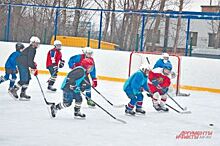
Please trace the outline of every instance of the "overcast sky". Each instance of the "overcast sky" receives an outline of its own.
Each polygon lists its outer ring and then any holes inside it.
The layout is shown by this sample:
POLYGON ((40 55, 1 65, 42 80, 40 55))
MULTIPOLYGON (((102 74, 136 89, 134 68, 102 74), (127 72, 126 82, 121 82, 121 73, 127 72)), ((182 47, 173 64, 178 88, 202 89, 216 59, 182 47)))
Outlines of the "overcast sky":
MULTIPOLYGON (((187 7, 183 9, 186 11, 201 11, 201 5, 210 5, 210 0, 191 0, 190 4, 186 6, 187 7)), ((218 4, 218 1, 220 1, 220 0, 216 0, 212 0, 212 5, 217 4, 218 4)))

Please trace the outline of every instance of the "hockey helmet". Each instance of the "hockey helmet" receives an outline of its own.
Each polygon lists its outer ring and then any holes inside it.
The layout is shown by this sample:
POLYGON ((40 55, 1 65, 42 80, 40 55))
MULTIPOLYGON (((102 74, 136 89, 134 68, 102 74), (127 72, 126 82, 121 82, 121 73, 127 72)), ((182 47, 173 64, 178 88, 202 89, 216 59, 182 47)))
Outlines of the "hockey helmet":
POLYGON ((40 43, 40 39, 38 37, 34 36, 33 35, 30 39, 30 44, 35 43, 40 43))
POLYGON ((62 43, 61 41, 57 40, 55 40, 54 43, 55 48, 60 49, 61 49, 62 43))
POLYGON ((40 43, 40 39, 38 37, 34 36, 33 35, 30 39, 30 43, 34 48, 38 48, 40 43))
POLYGON ((167 60, 169 59, 169 54, 167 53, 163 53, 162 55, 162 59, 167 60))
POLYGON ((22 43, 18 42, 18 44, 17 42, 15 46, 16 50, 21 50, 25 47, 24 46, 22 43))
POLYGON ((149 71, 153 69, 151 68, 150 64, 142 64, 139 68, 144 74, 148 75, 149 71))
POLYGON ((89 58, 84 58, 86 59, 83 59, 81 63, 82 67, 86 69, 88 74, 90 72, 91 72, 94 65, 94 63, 93 59, 89 58))
POLYGON ((87 56, 85 57, 91 57, 93 53, 93 52, 92 48, 88 47, 86 47, 83 49, 83 53, 87 56))

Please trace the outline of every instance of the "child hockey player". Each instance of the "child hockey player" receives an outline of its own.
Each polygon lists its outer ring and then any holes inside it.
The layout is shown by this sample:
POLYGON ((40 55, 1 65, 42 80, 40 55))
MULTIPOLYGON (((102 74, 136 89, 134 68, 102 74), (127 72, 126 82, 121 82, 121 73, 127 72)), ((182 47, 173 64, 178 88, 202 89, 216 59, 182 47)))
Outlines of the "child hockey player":
POLYGON ((155 64, 153 68, 153 69, 158 68, 158 67, 163 68, 164 64, 166 63, 170 63, 171 64, 170 60, 169 59, 169 54, 167 53, 163 53, 162 56, 163 57, 159 59, 155 64))
POLYGON ((15 95, 14 98, 18 99, 18 96, 14 93, 16 93, 17 87, 13 84, 15 84, 16 77, 17 79, 16 73, 18 72, 17 70, 16 63, 16 59, 21 53, 22 49, 24 49, 24 45, 21 43, 16 43, 15 47, 16 49, 16 51, 11 54, 7 60, 5 64, 5 76, 1 76, 0 79, 0 83, 4 82, 5 81, 9 80, 9 77, 11 74, 12 78, 10 80, 9 88, 8 90, 9 94, 14 95, 15 95))
POLYGON ((150 65, 146 64, 142 64, 144 65, 141 65, 139 70, 136 72, 130 77, 129 77, 125 83, 123 88, 125 92, 128 97, 129 99, 130 97, 130 102, 126 106, 125 113, 132 115, 135 115, 135 111, 133 111, 133 109, 136 105, 136 112, 138 113, 145 114, 145 112, 142 108, 143 98, 143 93, 142 95, 143 90, 148 91, 148 88, 147 83, 149 71, 151 70, 150 65))
POLYGON ((166 113, 169 109, 165 106, 166 99, 167 101, 167 97, 166 93, 167 93, 171 82, 169 77, 172 69, 172 65, 169 63, 165 63, 167 64, 164 64, 163 68, 159 68, 153 69, 153 70, 149 72, 148 81, 148 85, 150 92, 152 96, 153 107, 158 111, 166 111, 166 113))
MULTIPOLYGON (((17 62, 20 79, 17 84, 18 84, 18 87, 21 87, 20 99, 18 100, 30 100, 31 97, 27 95, 26 96, 26 91, 28 87, 29 83, 31 79, 30 71, 29 68, 31 68, 31 71, 35 77, 36 75, 37 77, 38 73, 37 66, 35 62, 34 61, 35 56, 36 52, 36 50, 39 46, 40 40, 38 37, 32 36, 30 39, 30 45, 21 52, 20 56, 17 57, 16 62, 17 62)), ((13 96, 17 96, 17 92, 16 90, 13 96)))
MULTIPOLYGON (((82 51, 85 53, 77 55, 71 57, 68 63, 69 67, 69 68, 73 69, 78 66, 81 66, 82 62, 83 59, 85 58, 89 58, 93 60, 92 56, 93 54, 93 50, 91 48, 87 47, 82 51)), ((90 73, 90 75, 92 79, 92 87, 96 87, 97 85, 96 71, 95 64, 94 65, 93 69, 92 71, 88 74, 87 72, 85 79, 86 81, 90 83, 89 76, 89 75, 90 73)), ((95 106, 95 104, 91 99, 91 86, 87 86, 85 91, 86 93, 87 104, 90 106, 95 106)))
POLYGON ((47 55, 47 57, 46 66, 49 71, 51 76, 49 80, 48 81, 48 87, 47 89, 51 91, 56 91, 57 89, 53 87, 54 84, 56 80, 58 71, 58 68, 62 68, 64 65, 65 61, 63 60, 62 59, 62 54, 60 50, 61 50, 62 44, 59 40, 55 40, 54 43, 54 48, 49 51, 47 55))
POLYGON ((51 109, 51 113, 52 117, 55 117, 57 111, 70 106, 75 98, 74 116, 76 117, 80 117, 82 118, 86 116, 86 115, 81 113, 80 111, 82 100, 81 93, 79 92, 83 92, 85 90, 85 86, 86 86, 84 81, 87 75, 86 74, 90 73, 94 67, 94 63, 92 59, 90 58, 86 58, 81 61, 81 66, 76 67, 68 73, 67 77, 64 80, 61 88, 63 91, 63 102, 58 104, 57 105, 53 104, 50 109, 51 109))

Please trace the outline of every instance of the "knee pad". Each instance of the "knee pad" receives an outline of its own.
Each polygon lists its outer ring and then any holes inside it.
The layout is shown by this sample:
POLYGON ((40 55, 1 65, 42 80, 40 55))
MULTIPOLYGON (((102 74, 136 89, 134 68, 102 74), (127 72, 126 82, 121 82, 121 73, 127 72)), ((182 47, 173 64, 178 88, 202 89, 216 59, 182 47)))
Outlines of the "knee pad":
POLYGON ((82 97, 80 97, 82 96, 78 97, 75 99, 75 103, 80 103, 81 105, 82 101, 82 97))
POLYGON ((16 77, 15 79, 10 79, 10 82, 15 82, 16 81, 16 77))
POLYGON ((153 102, 154 101, 157 101, 160 97, 160 96, 159 92, 155 92, 152 97, 153 102))
POLYGON ((166 102, 167 98, 167 95, 162 95, 161 98, 161 102, 166 102))
POLYGON ((72 102, 69 102, 64 100, 63 102, 63 106, 66 107, 67 107, 71 106, 72 102))
POLYGON ((28 84, 24 84, 20 87, 24 88, 28 88, 28 84))
POLYGON ((80 108, 82 103, 82 102, 75 101, 75 107, 80 108))

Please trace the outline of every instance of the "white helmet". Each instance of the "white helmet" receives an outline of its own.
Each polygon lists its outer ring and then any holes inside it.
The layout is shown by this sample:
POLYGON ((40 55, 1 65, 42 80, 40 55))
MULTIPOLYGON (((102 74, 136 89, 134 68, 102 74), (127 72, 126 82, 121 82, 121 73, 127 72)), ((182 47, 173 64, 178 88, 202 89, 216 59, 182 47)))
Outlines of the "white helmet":
POLYGON ((88 47, 86 47, 83 49, 83 53, 87 56, 88 55, 92 55, 93 53, 93 52, 92 48, 88 47))
POLYGON ((62 45, 62 42, 58 40, 55 40, 54 42, 54 46, 61 45, 62 45))
POLYGON ((38 37, 34 36, 33 35, 30 39, 30 44, 35 43, 40 43, 40 39, 38 37))
POLYGON ((145 72, 147 70, 148 71, 152 70, 152 69, 150 65, 151 64, 143 64, 138 68, 143 72, 145 72))
POLYGON ((162 59, 168 58, 167 59, 168 61, 169 57, 169 54, 167 53, 163 53, 162 55, 162 59))

